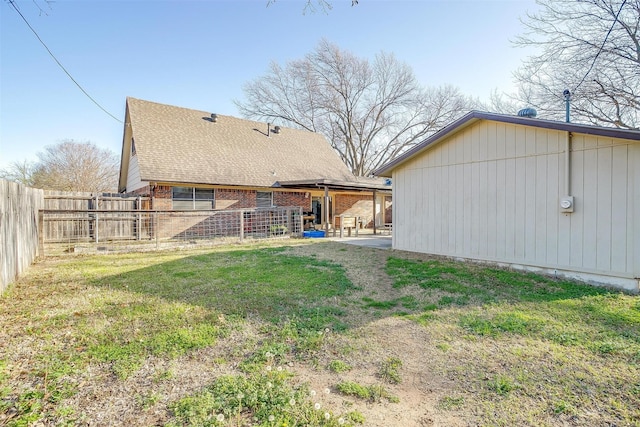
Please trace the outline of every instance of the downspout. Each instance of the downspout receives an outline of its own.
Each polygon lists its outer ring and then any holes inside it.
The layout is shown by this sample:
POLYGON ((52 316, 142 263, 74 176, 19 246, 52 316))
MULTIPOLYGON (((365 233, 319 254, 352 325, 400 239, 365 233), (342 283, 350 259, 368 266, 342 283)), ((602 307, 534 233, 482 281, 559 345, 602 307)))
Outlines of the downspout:
MULTIPOLYGON (((560 209, 562 213, 572 213, 574 210, 574 200, 572 195, 571 197, 571 155, 572 135, 571 131, 567 131, 565 143, 565 183, 564 194, 560 200, 560 209)), ((565 101, 566 115, 566 122, 570 124, 570 107, 571 93, 567 88, 563 93, 565 101)))
POLYGON ((571 157, 570 152, 571 154, 572 133, 568 130, 566 134, 565 147, 565 195, 570 197, 571 193, 571 157))

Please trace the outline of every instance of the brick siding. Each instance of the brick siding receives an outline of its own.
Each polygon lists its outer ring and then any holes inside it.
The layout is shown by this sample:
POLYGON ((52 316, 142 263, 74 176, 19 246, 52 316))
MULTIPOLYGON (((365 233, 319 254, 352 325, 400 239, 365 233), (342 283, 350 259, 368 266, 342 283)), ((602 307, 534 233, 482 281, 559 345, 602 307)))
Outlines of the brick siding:
POLYGON ((273 202, 274 206, 282 207, 295 206, 301 207, 303 211, 311 211, 311 197, 307 196, 307 192, 273 192, 273 202))
POLYGON ((371 195, 349 195, 337 194, 335 197, 335 216, 343 215, 341 214, 356 216, 360 217, 365 227, 371 227, 373 218, 373 201, 371 195))
POLYGON ((157 186, 151 191, 152 201, 152 209, 157 210, 172 210, 172 191, 170 186, 157 186))
POLYGON ((246 209, 255 208, 257 203, 256 200, 256 190, 228 189, 215 189, 216 209, 246 209))
POLYGON ((385 206, 385 210, 384 223, 389 224, 393 222, 392 217, 392 196, 385 196, 384 199, 385 206))
MULTIPOLYGON (((220 210, 233 209, 252 209, 257 207, 257 190, 231 189, 221 189, 215 188, 215 208, 220 210)), ((307 192, 291 192, 273 191, 273 204, 278 207, 297 206, 301 207, 305 211, 311 210, 311 198, 306 196, 307 192)), ((165 210, 173 210, 171 186, 156 186, 151 192, 153 199, 152 209, 165 210)), ((150 189, 146 186, 146 193, 150 189)), ((139 190, 145 190, 144 188, 139 190)))

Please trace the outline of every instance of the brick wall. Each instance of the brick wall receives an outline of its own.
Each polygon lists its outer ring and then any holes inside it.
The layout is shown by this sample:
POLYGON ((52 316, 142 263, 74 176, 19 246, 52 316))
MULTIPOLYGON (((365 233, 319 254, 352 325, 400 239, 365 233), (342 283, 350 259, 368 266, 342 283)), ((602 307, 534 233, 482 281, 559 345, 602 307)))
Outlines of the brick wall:
POLYGON ((230 189, 215 189, 216 209, 239 209, 256 208, 256 191, 252 190, 230 189))
POLYGON ((373 218, 373 201, 371 195, 347 195, 337 194, 335 197, 335 217, 343 214, 360 217, 365 227, 371 227, 373 218))
POLYGON ((151 191, 152 201, 152 209, 157 210, 172 210, 172 191, 170 186, 157 186, 151 191))
MULTIPOLYGON (((252 209, 256 207, 257 203, 256 199, 257 197, 256 190, 232 189, 221 189, 215 188, 215 208, 220 210, 231 209, 252 209)), ((280 207, 291 206, 297 206, 302 207, 305 212, 311 209, 311 198, 306 196, 307 192, 291 192, 273 191, 273 204, 280 207)), ((170 186, 157 186, 151 192, 154 198, 153 203, 153 209, 164 210, 172 210, 172 192, 170 186)), ((142 194, 149 191, 148 187, 140 189, 140 193, 136 192, 134 194, 142 194)))
POLYGON ((127 195, 144 196, 149 196, 151 193, 150 187, 151 186, 147 185, 145 186, 137 189, 127 193, 127 195))
POLYGON ((392 217, 392 196, 385 196, 384 200, 385 206, 385 210, 384 223, 388 224, 393 222, 392 217))
POLYGON ((307 192, 273 192, 273 202, 274 206, 285 207, 292 206, 296 206, 301 207, 305 211, 311 211, 311 197, 307 196, 307 192))
MULTIPOLYGON (((256 190, 232 189, 221 189, 215 188, 215 208, 219 210, 230 209, 252 209, 256 207, 256 190)), ((372 218, 372 205, 371 196, 363 195, 336 195, 335 200, 335 208, 336 216, 345 213, 364 217, 367 224, 372 218)), ((292 206, 300 207, 305 211, 311 211, 311 199, 307 192, 295 192, 273 191, 273 206, 283 207, 292 206)), ((143 194, 149 192, 153 198, 152 209, 163 210, 173 210, 171 186, 157 186, 151 190, 147 187, 141 189, 134 194, 143 194)))

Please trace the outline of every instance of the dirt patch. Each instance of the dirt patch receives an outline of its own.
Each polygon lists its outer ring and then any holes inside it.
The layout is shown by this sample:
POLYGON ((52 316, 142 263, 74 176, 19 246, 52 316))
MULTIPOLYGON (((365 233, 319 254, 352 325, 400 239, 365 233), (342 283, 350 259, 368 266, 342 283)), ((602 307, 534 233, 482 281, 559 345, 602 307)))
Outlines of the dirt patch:
POLYGON ((386 401, 378 402, 366 402, 356 398, 346 398, 334 392, 324 398, 332 407, 356 409, 366 417, 366 426, 467 426, 466 422, 454 414, 443 411, 438 408, 438 403, 455 385, 443 375, 441 363, 435 361, 442 358, 442 352, 434 348, 432 338, 426 329, 414 323, 398 318, 391 317, 372 322, 345 335, 333 336, 320 354, 316 370, 304 364, 295 365, 294 370, 302 381, 308 382, 316 390, 332 389, 337 384, 343 381, 353 381, 365 385, 381 384, 400 400, 396 403, 386 401), (384 382, 377 374, 384 361, 392 357, 398 359, 403 363, 399 373, 402 380, 399 385, 384 382), (353 367, 350 371, 342 373, 331 372, 327 367, 336 358, 353 367))

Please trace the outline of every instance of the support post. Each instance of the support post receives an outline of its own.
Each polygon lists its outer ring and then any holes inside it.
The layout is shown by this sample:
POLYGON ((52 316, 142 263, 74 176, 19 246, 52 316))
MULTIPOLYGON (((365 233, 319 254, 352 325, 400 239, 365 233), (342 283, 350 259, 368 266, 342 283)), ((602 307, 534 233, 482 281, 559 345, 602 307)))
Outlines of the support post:
POLYGON ((329 207, 330 203, 329 202, 329 197, 328 188, 326 185, 324 188, 324 200, 325 204, 324 209, 325 215, 324 223, 325 221, 325 236, 328 236, 329 228, 329 207))
POLYGON ((373 234, 375 235, 377 234, 376 225, 376 191, 374 188, 373 193, 373 234))
POLYGON ((303 209, 302 207, 298 207, 299 224, 298 235, 299 237, 303 237, 304 227, 303 209))
POLYGON ((242 242, 244 238, 244 211, 242 210, 239 212, 240 218, 239 224, 240 222, 239 236, 240 242, 242 242))

